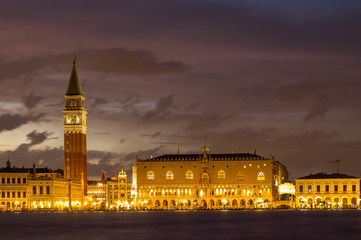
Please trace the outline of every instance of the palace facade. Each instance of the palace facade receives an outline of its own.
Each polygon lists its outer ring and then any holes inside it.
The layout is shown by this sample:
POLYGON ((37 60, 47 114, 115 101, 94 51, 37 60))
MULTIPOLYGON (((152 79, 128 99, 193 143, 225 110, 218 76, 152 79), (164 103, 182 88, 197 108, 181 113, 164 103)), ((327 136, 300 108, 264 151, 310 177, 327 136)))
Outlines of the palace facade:
POLYGON ((355 208, 360 206, 360 178, 338 173, 331 174, 321 173, 310 175, 296 179, 295 178, 296 186, 296 206, 299 208, 335 208, 333 209, 342 208, 355 208))
POLYGON ((203 147, 202 154, 188 154, 164 155, 147 159, 136 159, 136 167, 137 195, 135 202, 137 209, 233 209, 263 207, 272 209, 274 201, 278 200, 279 196, 278 185, 288 181, 288 172, 285 166, 278 162, 273 157, 267 158, 255 154, 243 153, 221 154, 208 154, 209 148, 203 147))

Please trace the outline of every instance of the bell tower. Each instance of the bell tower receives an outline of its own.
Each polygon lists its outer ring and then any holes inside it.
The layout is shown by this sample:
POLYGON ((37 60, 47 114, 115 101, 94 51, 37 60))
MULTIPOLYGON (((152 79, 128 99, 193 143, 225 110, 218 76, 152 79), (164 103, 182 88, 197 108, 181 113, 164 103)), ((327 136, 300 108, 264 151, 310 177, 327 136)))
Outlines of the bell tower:
POLYGON ((82 184, 82 190, 83 196, 87 194, 87 162, 86 125, 86 119, 85 98, 78 77, 76 66, 76 57, 74 57, 72 70, 65 96, 65 106, 63 110, 64 120, 64 178, 78 180, 80 180, 82 184))

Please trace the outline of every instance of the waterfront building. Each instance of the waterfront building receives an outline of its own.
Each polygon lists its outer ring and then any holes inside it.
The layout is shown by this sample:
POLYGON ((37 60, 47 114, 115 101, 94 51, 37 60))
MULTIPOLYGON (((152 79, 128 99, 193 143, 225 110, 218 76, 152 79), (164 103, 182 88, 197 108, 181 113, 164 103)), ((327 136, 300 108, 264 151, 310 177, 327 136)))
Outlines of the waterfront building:
POLYGON ((90 180, 88 180, 87 196, 88 200, 92 201, 93 202, 99 202, 97 203, 105 202, 106 200, 106 184, 103 184, 102 181, 90 180))
POLYGON ((279 196, 278 185, 288 181, 288 172, 286 168, 272 157, 267 158, 255 154, 243 153, 215 154, 209 154, 209 149, 205 146, 202 150, 202 154, 187 154, 165 155, 147 159, 136 159, 137 198, 135 202, 138 209, 228 209, 251 208, 263 207, 264 208, 272 208, 274 202, 278 200, 279 196))
POLYGON ((64 177, 67 179, 73 179, 81 181, 82 185, 82 190, 83 196, 87 194, 87 152, 86 133, 87 135, 86 117, 87 113, 85 107, 85 99, 81 85, 77 73, 75 58, 74 58, 72 71, 70 77, 65 97, 65 107, 63 111, 64 119, 64 177))
POLYGON ((48 168, 36 168, 35 165, 31 168, 22 168, 12 167, 10 162, 8 159, 6 167, 0 169, 0 177, 1 181, 0 188, 0 210, 4 211, 44 209, 58 210, 62 210, 69 207, 70 203, 74 209, 79 208, 82 200, 81 187, 80 181, 63 179, 63 171, 59 169, 54 171, 48 168))
POLYGON ((128 209, 133 208, 134 202, 133 203, 134 196, 132 196, 132 183, 127 181, 127 175, 122 169, 119 173, 117 177, 114 177, 107 179, 106 184, 107 182, 107 208, 114 209, 128 209))
POLYGON ((330 174, 322 173, 318 173, 295 179, 296 185, 296 204, 298 208, 355 208, 360 206, 360 178, 338 173, 330 174))

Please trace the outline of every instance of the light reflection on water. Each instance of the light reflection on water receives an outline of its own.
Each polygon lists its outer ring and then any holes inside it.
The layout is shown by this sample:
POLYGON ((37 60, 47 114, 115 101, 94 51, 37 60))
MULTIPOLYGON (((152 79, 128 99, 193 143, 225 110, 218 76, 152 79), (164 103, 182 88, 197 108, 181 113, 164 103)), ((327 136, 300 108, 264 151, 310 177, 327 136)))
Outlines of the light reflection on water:
POLYGON ((185 211, 171 212, 100 212, 70 213, 0 213, 0 239, 131 239, 249 239, 290 239, 295 240, 302 239, 329 239, 361 239, 361 210, 332 211, 328 210, 319 211, 315 210, 302 211, 292 210, 278 211, 207 211, 189 212, 185 211))

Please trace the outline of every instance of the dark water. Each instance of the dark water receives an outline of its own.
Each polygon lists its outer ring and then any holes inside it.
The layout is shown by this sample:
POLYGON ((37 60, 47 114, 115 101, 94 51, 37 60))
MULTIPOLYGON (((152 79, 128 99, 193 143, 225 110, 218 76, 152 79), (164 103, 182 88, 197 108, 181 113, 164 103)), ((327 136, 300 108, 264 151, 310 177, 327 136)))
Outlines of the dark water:
POLYGON ((77 213, 0 213, 0 239, 49 239, 53 240, 64 239, 170 239, 176 240, 181 239, 259 239, 265 240, 272 239, 290 239, 295 240, 302 239, 325 239, 329 240, 336 239, 361 239, 361 210, 330 211, 326 210, 321 211, 313 210, 305 211, 289 210, 281 211, 212 211, 190 212, 99 212, 77 213))

